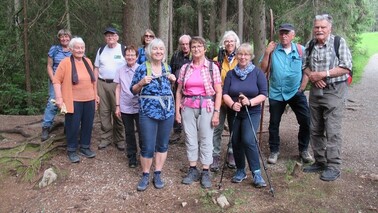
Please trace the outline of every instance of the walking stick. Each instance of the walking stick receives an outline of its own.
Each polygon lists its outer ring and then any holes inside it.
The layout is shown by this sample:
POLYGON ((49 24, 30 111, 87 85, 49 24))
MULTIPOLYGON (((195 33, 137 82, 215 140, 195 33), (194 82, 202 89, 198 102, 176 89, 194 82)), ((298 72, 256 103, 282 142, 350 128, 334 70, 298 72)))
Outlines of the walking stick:
MULTIPOLYGON (((263 101, 261 105, 261 116, 260 120, 259 135, 259 142, 262 141, 263 125, 264 111, 265 105, 265 101, 263 101)), ((270 11, 270 41, 273 41, 274 31, 274 27, 273 12, 271 8, 270 11)), ((267 69, 265 70, 267 81, 268 79, 268 89, 269 87, 269 77, 271 66, 271 57, 272 53, 270 53, 268 63, 267 69)))
MULTIPOLYGON (((224 174, 224 170, 227 163, 226 160, 224 160, 223 166, 222 169, 221 176, 220 180, 218 184, 218 189, 221 189, 222 186, 222 182, 224 174)), ((230 148, 230 144, 232 143, 233 132, 234 133, 233 129, 231 129, 230 130, 231 132, 228 144, 227 145, 226 157, 224 158, 226 159, 230 148)), ((236 118, 238 113, 236 112, 235 111, 235 116, 234 116, 232 124, 232 128, 233 128, 236 118)))
POLYGON ((266 168, 265 160, 263 158, 259 144, 259 140, 258 142, 256 134, 251 118, 251 117, 249 113, 248 107, 246 104, 245 106, 247 114, 252 130, 256 143, 257 149, 258 147, 258 152, 261 159, 264 170, 267 177, 268 183, 270 188, 269 192, 273 195, 271 196, 274 197, 274 190, 271 184, 270 176, 269 175, 267 171, 267 166, 266 168))

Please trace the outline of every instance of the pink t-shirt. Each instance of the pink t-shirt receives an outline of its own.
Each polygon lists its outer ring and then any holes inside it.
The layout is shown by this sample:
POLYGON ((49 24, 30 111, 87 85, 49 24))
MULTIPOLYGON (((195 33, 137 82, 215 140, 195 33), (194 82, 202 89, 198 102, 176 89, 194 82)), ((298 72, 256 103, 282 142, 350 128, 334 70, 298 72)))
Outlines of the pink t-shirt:
MULTIPOLYGON (((185 94, 189 96, 206 96, 206 93, 203 80, 202 79, 200 71, 201 70, 201 66, 197 67, 194 67, 193 73, 192 74, 186 82, 185 87, 185 94)), ((198 109, 200 105, 200 99, 198 98, 194 98, 186 97, 184 101, 183 105, 187 107, 194 108, 198 109)), ((202 108, 206 108, 206 99, 203 99, 202 104, 202 108)))

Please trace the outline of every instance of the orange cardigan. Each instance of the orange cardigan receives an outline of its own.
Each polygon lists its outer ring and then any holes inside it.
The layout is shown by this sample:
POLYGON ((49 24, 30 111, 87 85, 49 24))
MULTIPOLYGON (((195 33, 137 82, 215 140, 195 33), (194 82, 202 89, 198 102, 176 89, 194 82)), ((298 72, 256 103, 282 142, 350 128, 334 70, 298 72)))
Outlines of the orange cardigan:
MULTIPOLYGON (((53 84, 60 84, 61 86, 61 91, 64 105, 65 104, 66 105, 67 113, 74 113, 73 99, 72 88, 72 68, 71 66, 70 57, 65 57, 60 63, 57 69, 53 79, 53 84)), ((97 78, 96 81, 92 83, 94 91, 94 95, 93 99, 96 100, 97 90, 97 78)), ((90 59, 86 58, 85 58, 92 69, 93 72, 93 65, 90 59)))

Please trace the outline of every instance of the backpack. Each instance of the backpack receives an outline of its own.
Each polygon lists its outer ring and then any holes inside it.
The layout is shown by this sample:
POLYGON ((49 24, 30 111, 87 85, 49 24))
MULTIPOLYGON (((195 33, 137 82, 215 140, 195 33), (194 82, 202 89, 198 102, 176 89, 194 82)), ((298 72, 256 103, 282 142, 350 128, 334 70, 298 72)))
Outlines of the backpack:
MULTIPOLYGON (((211 60, 205 59, 208 60, 210 62, 209 69, 211 79, 213 84, 214 84, 213 75, 213 63, 216 63, 211 60)), ((184 75, 185 77, 187 70, 188 72, 189 67, 191 62, 190 62, 186 63, 186 65, 184 75)))
MULTIPOLYGON (((151 63, 148 61, 146 61, 145 64, 146 64, 147 72, 147 76, 151 76, 152 74, 152 70, 151 63)), ((164 65, 166 72, 164 75, 169 75, 170 73, 169 68, 167 63, 164 63, 164 65)))
MULTIPOLYGON (((339 36, 335 36, 334 41, 334 50, 337 58, 339 58, 339 50, 341 37, 339 36)), ((307 51, 307 56, 308 58, 311 54, 316 42, 315 39, 312 39, 309 44, 307 51)), ((352 77, 353 73, 350 69, 347 80, 348 85, 350 85, 352 82, 352 77)))
MULTIPOLYGON (((99 57, 101 55, 106 45, 104 45, 100 47, 98 51, 99 51, 99 57)), ((125 46, 121 44, 121 48, 122 54, 125 58, 125 49, 126 47, 125 46)))

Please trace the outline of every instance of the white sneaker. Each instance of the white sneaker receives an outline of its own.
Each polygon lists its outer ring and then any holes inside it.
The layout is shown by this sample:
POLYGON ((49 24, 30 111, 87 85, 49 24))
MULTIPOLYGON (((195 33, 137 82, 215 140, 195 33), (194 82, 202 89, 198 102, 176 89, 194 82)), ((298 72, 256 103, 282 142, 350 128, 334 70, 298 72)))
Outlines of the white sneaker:
POLYGON ((272 152, 269 157, 267 161, 268 163, 272 164, 276 164, 279 154, 279 152, 272 152))

